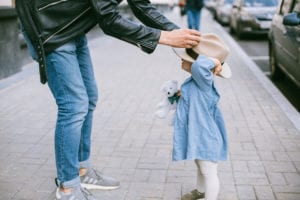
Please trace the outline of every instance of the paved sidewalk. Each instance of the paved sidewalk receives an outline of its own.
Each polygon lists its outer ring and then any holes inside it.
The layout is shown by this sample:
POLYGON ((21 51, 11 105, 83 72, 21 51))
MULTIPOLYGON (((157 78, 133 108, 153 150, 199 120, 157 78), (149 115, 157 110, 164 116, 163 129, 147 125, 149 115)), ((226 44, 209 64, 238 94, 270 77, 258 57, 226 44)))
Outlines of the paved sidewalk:
MULTIPOLYGON (((175 79, 181 82, 189 75, 180 69, 180 61, 168 47, 161 46, 150 56, 133 46, 107 36, 91 39, 90 46, 100 93, 100 99, 94 116, 92 159, 95 166, 106 174, 120 179, 122 188, 112 191, 92 191, 99 200, 179 200, 181 195, 195 187, 196 170, 193 162, 171 162, 172 130, 165 120, 154 119, 155 105, 161 100, 160 86, 167 80, 175 79)), ((223 111, 228 131, 230 153, 228 161, 220 163, 219 172, 221 184, 220 200, 300 200, 300 131, 295 127, 300 120, 299 114, 294 111, 283 97, 279 94, 239 47, 212 19, 208 12, 204 11, 202 17, 203 32, 213 32, 219 34, 229 44, 231 51, 228 62, 232 68, 233 78, 229 80, 217 79, 217 86, 221 94, 220 106, 223 111)), ((47 86, 39 84, 39 78, 35 67, 29 66, 24 71, 32 71, 24 75, 17 75, 8 80, 0 81, 0 159, 0 200, 35 200, 54 199, 53 192, 55 188, 54 179, 56 175, 53 148, 53 137, 56 115, 56 106, 47 86), (14 83, 15 79, 19 76, 20 80, 14 83)), ((186 18, 180 18, 178 13, 170 13, 169 17, 184 27, 186 22, 186 18)))

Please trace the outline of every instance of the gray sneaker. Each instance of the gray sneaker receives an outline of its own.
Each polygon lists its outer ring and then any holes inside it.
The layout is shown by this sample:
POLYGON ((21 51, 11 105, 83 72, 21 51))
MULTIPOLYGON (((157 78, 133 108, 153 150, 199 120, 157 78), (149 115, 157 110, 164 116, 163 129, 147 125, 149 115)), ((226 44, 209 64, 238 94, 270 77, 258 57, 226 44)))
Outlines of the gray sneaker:
POLYGON ((56 193, 56 200, 97 200, 88 190, 84 188, 79 185, 80 186, 75 187, 71 192, 72 193, 66 194, 60 191, 60 188, 57 188, 56 193))
POLYGON ((105 176, 100 172, 94 169, 90 168, 85 175, 81 176, 80 178, 82 187, 84 187, 88 189, 96 189, 107 190, 111 190, 119 188, 120 184, 120 182, 111 177, 105 176))

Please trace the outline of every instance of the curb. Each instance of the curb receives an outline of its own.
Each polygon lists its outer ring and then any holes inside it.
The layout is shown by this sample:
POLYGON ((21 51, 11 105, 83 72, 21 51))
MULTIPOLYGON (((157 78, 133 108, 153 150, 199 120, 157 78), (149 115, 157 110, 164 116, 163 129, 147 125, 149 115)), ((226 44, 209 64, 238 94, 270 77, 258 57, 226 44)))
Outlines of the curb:
POLYGON ((236 49, 239 49, 240 55, 241 58, 246 62, 246 66, 250 69, 253 74, 261 84, 264 88, 272 97, 287 117, 293 124, 298 131, 300 132, 300 114, 280 91, 279 89, 274 86, 274 85, 265 75, 260 69, 256 63, 250 59, 250 58, 237 42, 235 42, 233 38, 225 31, 224 30, 220 24, 216 23, 216 27, 222 34, 226 40, 229 44, 231 46, 236 49))

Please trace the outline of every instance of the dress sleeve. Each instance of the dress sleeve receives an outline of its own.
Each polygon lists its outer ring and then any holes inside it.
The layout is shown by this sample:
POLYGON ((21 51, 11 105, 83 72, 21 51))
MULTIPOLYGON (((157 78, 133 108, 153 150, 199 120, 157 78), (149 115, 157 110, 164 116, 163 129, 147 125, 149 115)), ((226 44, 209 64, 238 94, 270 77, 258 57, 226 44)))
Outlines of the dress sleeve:
POLYGON ((205 90, 209 89, 212 86, 213 82, 213 74, 211 70, 215 67, 213 66, 215 66, 213 61, 207 57, 203 55, 199 55, 197 59, 192 65, 191 70, 192 78, 196 83, 200 89, 205 90))

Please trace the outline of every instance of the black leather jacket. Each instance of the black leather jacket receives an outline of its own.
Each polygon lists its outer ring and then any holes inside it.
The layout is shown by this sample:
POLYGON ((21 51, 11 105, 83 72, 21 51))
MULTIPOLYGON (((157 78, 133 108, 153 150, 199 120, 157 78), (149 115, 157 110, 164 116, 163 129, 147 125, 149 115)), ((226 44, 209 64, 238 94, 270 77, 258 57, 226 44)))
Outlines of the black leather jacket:
POLYGON ((94 26, 98 23, 102 30, 107 34, 138 46, 145 52, 150 53, 154 51, 158 43, 160 35, 160 30, 172 30, 178 27, 167 19, 152 6, 148 0, 128 0, 128 4, 137 18, 147 26, 132 22, 120 16, 117 8, 121 0, 33 0, 16 0, 16 9, 23 27, 35 50, 38 56, 38 61, 40 69, 40 76, 42 84, 47 82, 45 70, 45 55, 62 45, 68 42, 78 36, 86 33, 94 26))

